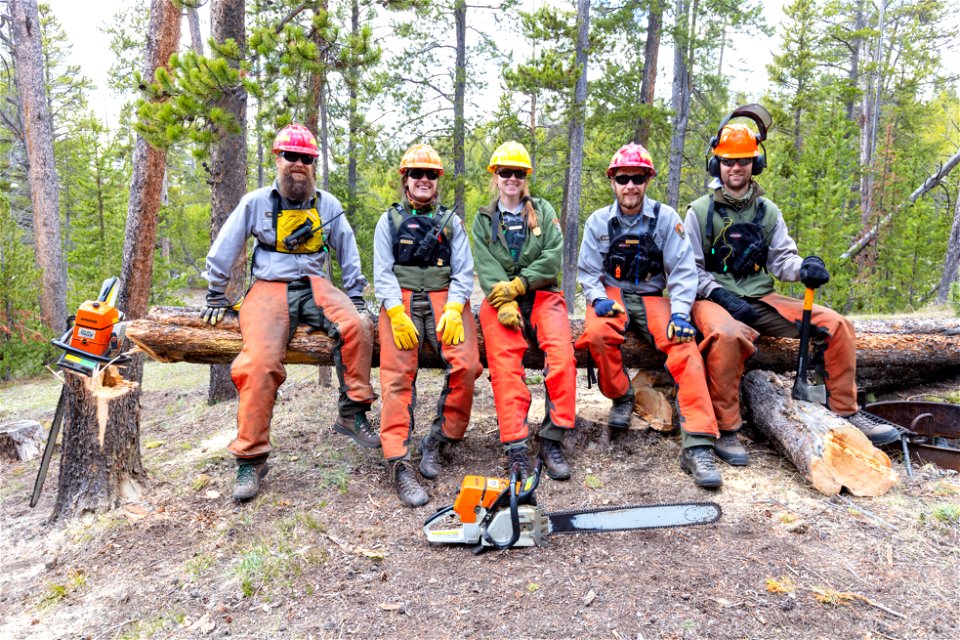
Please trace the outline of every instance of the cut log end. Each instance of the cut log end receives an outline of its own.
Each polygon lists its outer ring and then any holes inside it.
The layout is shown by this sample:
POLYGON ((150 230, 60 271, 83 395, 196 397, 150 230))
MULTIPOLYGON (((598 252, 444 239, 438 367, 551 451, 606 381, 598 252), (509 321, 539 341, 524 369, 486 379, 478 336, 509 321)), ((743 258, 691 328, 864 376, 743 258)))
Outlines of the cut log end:
POLYGON ((32 420, 18 420, 0 424, 0 459, 12 462, 32 460, 38 456, 42 446, 43 430, 39 422, 32 420))

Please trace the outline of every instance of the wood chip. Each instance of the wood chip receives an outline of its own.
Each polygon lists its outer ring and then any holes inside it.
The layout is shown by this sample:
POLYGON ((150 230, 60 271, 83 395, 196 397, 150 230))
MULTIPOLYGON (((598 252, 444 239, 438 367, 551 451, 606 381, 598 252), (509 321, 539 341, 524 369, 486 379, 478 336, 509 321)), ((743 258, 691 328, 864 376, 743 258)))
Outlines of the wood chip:
POLYGON ((586 595, 583 599, 583 604, 589 607, 593 603, 597 596, 596 592, 591 589, 586 595))

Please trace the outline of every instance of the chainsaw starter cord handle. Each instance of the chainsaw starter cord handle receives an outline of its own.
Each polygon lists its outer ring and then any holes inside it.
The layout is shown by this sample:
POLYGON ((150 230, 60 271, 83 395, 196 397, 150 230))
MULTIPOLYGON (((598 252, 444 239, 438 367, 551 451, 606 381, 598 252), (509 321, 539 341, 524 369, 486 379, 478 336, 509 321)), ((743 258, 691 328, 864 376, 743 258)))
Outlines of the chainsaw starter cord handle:
MULTIPOLYGON (((516 488, 519 478, 519 463, 514 463, 510 473, 509 484, 509 504, 512 532, 511 538, 505 543, 499 543, 494 540, 485 526, 484 531, 484 539, 497 549, 505 549, 511 547, 519 540, 520 534, 520 528, 518 508, 519 504, 518 500, 519 496, 516 488)), ((503 491, 498 498, 493 508, 488 515, 492 515, 496 513, 502 505, 502 498, 506 495, 507 491, 503 491)))

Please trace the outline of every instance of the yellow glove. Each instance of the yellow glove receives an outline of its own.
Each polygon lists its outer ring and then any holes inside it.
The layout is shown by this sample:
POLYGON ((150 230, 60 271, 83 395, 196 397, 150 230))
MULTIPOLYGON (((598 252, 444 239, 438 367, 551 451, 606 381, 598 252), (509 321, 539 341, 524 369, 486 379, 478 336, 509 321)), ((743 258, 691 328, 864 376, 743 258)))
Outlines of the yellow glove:
POLYGON ((452 302, 447 302, 444 306, 444 311, 436 327, 436 332, 443 344, 450 345, 461 344, 464 340, 464 332, 462 319, 462 315, 464 304, 452 302))
POLYGON ((488 297, 488 302, 495 307, 499 308, 504 304, 526 293, 526 288, 519 276, 508 282, 503 281, 494 284, 488 297))
POLYGON ((507 328, 518 329, 521 324, 522 318, 517 301, 508 301, 500 307, 498 314, 498 319, 501 324, 507 328))
POLYGON ((411 319, 405 312, 403 304, 399 304, 386 310, 391 322, 393 337, 396 347, 402 350, 411 350, 417 346, 419 334, 411 319))

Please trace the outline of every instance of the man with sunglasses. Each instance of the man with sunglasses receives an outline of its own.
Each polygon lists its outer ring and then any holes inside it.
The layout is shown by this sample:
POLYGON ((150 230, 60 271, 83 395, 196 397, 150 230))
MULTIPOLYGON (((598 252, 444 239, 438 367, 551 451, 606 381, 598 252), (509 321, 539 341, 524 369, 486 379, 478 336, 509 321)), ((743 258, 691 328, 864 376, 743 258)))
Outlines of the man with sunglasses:
POLYGON ((719 432, 708 394, 703 363, 695 341, 696 330, 690 318, 696 292, 697 278, 695 261, 677 211, 644 195, 650 180, 657 174, 646 148, 630 142, 614 155, 607 171, 616 202, 593 213, 586 222, 578 262, 578 277, 587 301, 586 321, 583 334, 574 346, 588 349, 597 366, 600 391, 614 402, 607 419, 612 428, 629 428, 634 406, 634 392, 624 367, 621 349, 628 328, 666 355, 666 366, 678 387, 678 401, 682 434, 681 469, 693 475, 695 484, 713 489, 723 484, 711 447, 719 432), (665 288, 671 297, 662 296, 665 288))
MULTIPOLYGON (((823 260, 814 254, 801 259, 778 206, 764 196, 764 190, 753 178, 763 172, 767 161, 760 147, 761 137, 742 123, 725 124, 713 142, 707 170, 714 179, 712 192, 692 202, 686 215, 685 226, 692 245, 698 271, 698 294, 705 299, 694 308, 694 321, 702 332, 731 330, 730 323, 751 328, 754 337, 747 343, 740 337, 736 349, 722 349, 702 342, 701 349, 709 376, 710 393, 721 432, 714 451, 728 465, 746 466, 749 456, 735 434, 741 426, 739 389, 745 362, 756 350, 752 342, 759 335, 798 338, 803 309, 802 301, 774 293, 774 279, 801 283, 813 290, 827 283, 830 277, 823 260)), ((833 310, 814 304, 812 315, 813 340, 822 347, 829 408, 861 429, 874 444, 886 444, 900 437, 895 429, 858 410, 855 379, 856 341, 852 324, 833 310)))
POLYGON ((304 125, 290 124, 278 133, 273 145, 278 176, 272 185, 246 194, 223 225, 206 258, 206 274, 209 284, 203 320, 215 326, 228 310, 240 305, 229 301, 225 294, 233 266, 252 234, 256 239, 252 260, 254 282, 244 298, 238 315, 244 346, 232 365, 231 374, 239 393, 238 434, 227 450, 238 459, 238 472, 233 498, 241 502, 255 496, 268 469, 270 423, 278 388, 286 378, 283 362, 287 344, 300 322, 324 331, 335 341, 333 352, 339 384, 338 416, 332 428, 366 448, 380 447, 378 434, 365 417, 376 396, 370 383, 370 374, 374 326, 361 297, 367 282, 362 274, 355 236, 337 198, 315 187, 315 160, 319 154, 316 138, 304 125), (327 279, 328 246, 335 250, 342 272, 342 291, 327 279))

